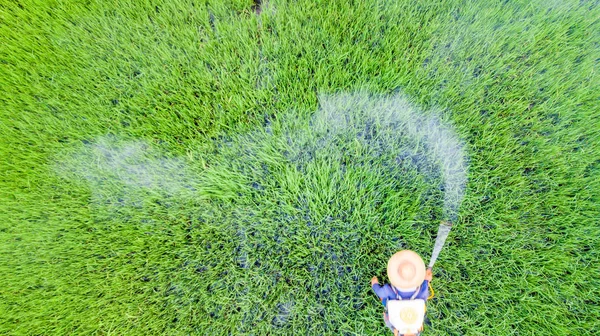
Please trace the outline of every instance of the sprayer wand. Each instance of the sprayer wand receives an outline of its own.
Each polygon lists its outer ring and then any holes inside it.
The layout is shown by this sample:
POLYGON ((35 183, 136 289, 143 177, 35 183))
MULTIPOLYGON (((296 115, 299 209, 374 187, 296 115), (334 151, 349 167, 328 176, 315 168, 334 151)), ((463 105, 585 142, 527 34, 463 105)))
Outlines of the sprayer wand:
POLYGON ((442 221, 439 226, 436 239, 428 268, 432 268, 434 265, 443 247, 452 227, 452 223, 449 221, 442 221))

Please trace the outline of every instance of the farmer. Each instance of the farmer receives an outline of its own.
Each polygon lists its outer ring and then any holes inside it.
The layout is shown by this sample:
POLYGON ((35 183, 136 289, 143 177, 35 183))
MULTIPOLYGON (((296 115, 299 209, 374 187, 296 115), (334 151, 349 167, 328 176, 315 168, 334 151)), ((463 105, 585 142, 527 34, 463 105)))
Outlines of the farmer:
POLYGON ((387 269, 388 278, 391 284, 380 285, 376 276, 371 279, 371 285, 376 294, 381 300, 386 309, 383 315, 385 323, 396 335, 412 336, 417 335, 422 331, 425 312, 425 303, 429 295, 428 285, 432 278, 432 272, 430 268, 426 269, 423 260, 415 251, 404 250, 394 254, 388 262, 387 269))

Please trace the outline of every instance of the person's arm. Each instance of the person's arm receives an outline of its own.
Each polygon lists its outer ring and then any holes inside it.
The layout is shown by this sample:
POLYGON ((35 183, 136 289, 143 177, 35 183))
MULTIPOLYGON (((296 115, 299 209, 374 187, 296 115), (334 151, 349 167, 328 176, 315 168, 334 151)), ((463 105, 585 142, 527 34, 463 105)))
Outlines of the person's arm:
POLYGON ((420 290, 419 295, 418 293, 417 298, 422 299, 426 301, 428 298, 430 293, 429 292, 429 282, 432 281, 432 270, 433 269, 429 268, 426 270, 426 274, 425 279, 422 284, 420 290))
POLYGON ((385 285, 383 286, 380 285, 376 276, 371 279, 371 286, 375 293, 381 300, 386 297, 387 297, 385 289, 385 285))
POLYGON ((428 286, 429 282, 428 280, 424 280, 420 288, 419 293, 416 298, 419 299, 427 300, 429 296, 429 290, 428 286))

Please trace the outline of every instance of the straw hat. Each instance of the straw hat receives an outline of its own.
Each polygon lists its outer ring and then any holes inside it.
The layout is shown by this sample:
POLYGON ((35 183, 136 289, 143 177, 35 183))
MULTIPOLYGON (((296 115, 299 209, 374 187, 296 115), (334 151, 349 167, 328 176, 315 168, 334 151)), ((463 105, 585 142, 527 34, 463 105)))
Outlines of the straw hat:
POLYGON ((424 280, 426 271, 424 262, 418 254, 410 250, 404 250, 396 253, 389 259, 387 269, 388 278, 393 286, 400 289, 405 289, 414 288, 422 284, 424 280))

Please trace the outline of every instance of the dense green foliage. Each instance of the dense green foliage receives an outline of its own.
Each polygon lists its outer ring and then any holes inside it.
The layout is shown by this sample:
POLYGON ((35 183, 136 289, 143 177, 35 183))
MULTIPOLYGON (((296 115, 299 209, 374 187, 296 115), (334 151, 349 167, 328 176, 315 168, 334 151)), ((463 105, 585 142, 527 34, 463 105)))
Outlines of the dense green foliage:
POLYGON ((600 221, 600 77, 600 7, 593 1, 357 1, 264 1, 259 9, 251 1, 51 1, 19 0, 0 3, 0 335, 137 334, 382 334, 387 332, 381 317, 382 307, 368 286, 373 274, 384 279, 387 258, 399 248, 410 248, 428 257, 440 217, 439 190, 411 166, 383 169, 385 159, 358 147, 341 147, 338 156, 314 147, 308 157, 285 139, 298 124, 306 125, 319 106, 319 95, 358 91, 379 94, 403 93, 424 110, 437 109, 465 142, 470 164, 467 192, 458 221, 434 270, 436 297, 429 304, 427 335, 590 335, 600 333, 600 221), (109 156, 129 151, 133 154, 118 162, 109 156))

